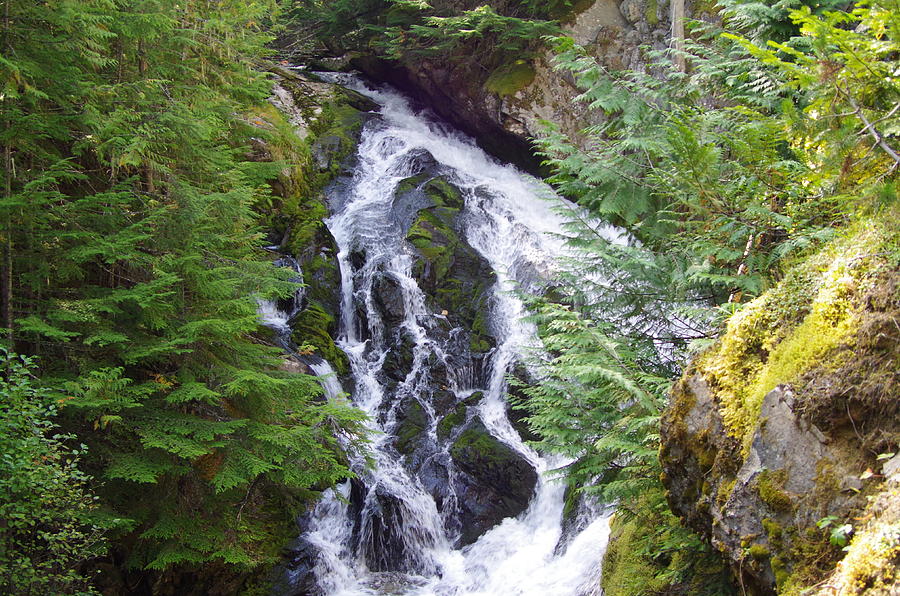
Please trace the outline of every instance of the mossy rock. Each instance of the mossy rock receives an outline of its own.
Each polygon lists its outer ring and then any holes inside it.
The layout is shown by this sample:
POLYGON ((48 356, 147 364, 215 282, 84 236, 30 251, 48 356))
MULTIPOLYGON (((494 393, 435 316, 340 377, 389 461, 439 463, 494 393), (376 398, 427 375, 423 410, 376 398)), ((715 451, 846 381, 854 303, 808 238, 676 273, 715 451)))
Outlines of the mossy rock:
POLYGON ((413 351, 415 343, 413 338, 407 333, 400 329, 399 332, 401 336, 396 338, 392 343, 381 368, 383 374, 395 383, 403 382, 412 367, 414 359, 413 351))
POLYGON ((489 332, 486 318, 487 302, 495 276, 489 264, 460 237, 456 229, 456 218, 463 206, 463 199, 459 190, 443 177, 430 177, 424 174, 403 180, 398 187, 397 197, 415 191, 423 192, 429 204, 418 211, 407 232, 407 239, 420 256, 413 267, 413 274, 428 297, 430 307, 437 311, 446 310, 454 325, 470 329, 469 346, 472 352, 487 352, 496 344, 489 332))
POLYGON ((459 473, 453 480, 460 510, 461 534, 456 546, 461 546, 472 543, 482 534, 508 517, 514 517, 525 511, 532 496, 537 482, 537 474, 525 458, 492 436, 479 418, 473 418, 450 446, 450 454, 459 473))
POLYGON ((440 420, 437 426, 437 434, 439 439, 447 439, 451 434, 453 429, 465 423, 466 419, 467 408, 464 403, 459 403, 452 412, 440 420))
POLYGON ((756 488, 761 500, 774 511, 779 513, 783 513, 792 511, 794 507, 794 498, 783 489, 784 485, 787 479, 787 473, 783 470, 771 471, 773 470, 763 470, 758 476, 756 480, 756 488))
POLYGON ((312 128, 315 136, 311 144, 312 155, 320 172, 327 174, 319 183, 324 186, 323 182, 335 176, 345 159, 355 152, 363 125, 368 118, 367 114, 349 105, 338 103, 323 108, 323 115, 312 128))
POLYGON ((733 315, 722 338, 694 362, 672 392, 668 409, 662 417, 660 460, 671 509, 724 553, 749 590, 795 596, 828 575, 842 552, 814 522, 829 515, 844 521, 858 517, 872 482, 860 482, 859 471, 877 466, 872 454, 892 450, 900 433, 900 406, 897 398, 900 346, 895 321, 900 319, 900 254, 896 242, 899 219, 895 211, 861 224, 791 269, 780 283, 733 315))
POLYGON ((430 179, 422 186, 422 191, 434 202, 435 206, 447 209, 447 212, 454 215, 464 206, 461 192, 444 177, 438 176, 430 179))
POLYGON ((400 419, 395 431, 395 446, 401 454, 408 455, 413 451, 418 440, 428 427, 429 422, 427 413, 417 399, 411 399, 407 405, 401 411, 398 416, 400 419))
POLYGON ((335 343, 331 334, 335 329, 335 320, 319 303, 311 302, 305 309, 296 315, 292 322, 292 333, 291 338, 298 347, 308 346, 314 348, 316 353, 331 364, 337 373, 343 375, 349 373, 349 361, 346 355, 335 343))
POLYGON ((510 96, 525 88, 534 81, 536 74, 533 66, 524 60, 517 60, 515 62, 501 66, 493 71, 484 83, 486 89, 491 92, 501 96, 510 96))
POLYGON ((534 471, 521 455, 491 435, 479 419, 475 419, 456 439, 451 446, 450 453, 456 465, 471 475, 482 480, 487 484, 501 491, 508 500, 527 504, 536 483, 536 476, 534 471))

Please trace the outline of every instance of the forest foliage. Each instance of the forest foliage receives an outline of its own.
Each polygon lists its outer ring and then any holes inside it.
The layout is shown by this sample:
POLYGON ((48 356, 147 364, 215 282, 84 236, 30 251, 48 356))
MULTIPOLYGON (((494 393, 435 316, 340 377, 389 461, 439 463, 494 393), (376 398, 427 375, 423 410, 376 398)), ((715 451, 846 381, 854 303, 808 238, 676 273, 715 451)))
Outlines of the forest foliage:
MULTIPOLYGON (((552 183, 579 208, 567 208, 569 244, 573 251, 551 300, 536 299, 534 307, 548 353, 543 359, 544 382, 525 390, 531 426, 544 437, 538 446, 573 459, 563 472, 577 492, 617 501, 635 545, 629 563, 618 563, 619 568, 654 570, 658 588, 706 594, 728 591, 718 575, 696 584, 704 548, 659 512, 653 493, 660 496, 658 419, 672 383, 690 354, 710 345, 724 322, 749 298, 760 295, 804 259, 858 221, 878 216, 896 202, 897 138, 900 113, 900 9, 894 0, 864 1, 843 10, 843 3, 761 2, 730 0, 719 3, 720 24, 695 23, 682 49, 648 53, 654 72, 611 71, 566 37, 556 39, 557 67, 572 74, 583 92, 578 99, 603 116, 602 123, 583 131, 589 141, 579 146, 551 126, 536 145, 554 171, 552 183), (620 226, 625 236, 610 237, 608 223, 620 226), (688 549, 697 552, 696 557, 680 557, 688 549)), ((625 582, 616 594, 645 594, 650 587, 625 582)))
MULTIPOLYGON (((350 475, 343 450, 361 444, 362 414, 344 403, 325 400, 314 377, 280 372, 281 354, 259 333, 255 299, 284 297, 296 291, 292 271, 276 268, 264 249, 257 208, 268 203, 269 185, 285 165, 252 163, 248 143, 268 133, 253 125, 251 113, 268 98, 272 84, 260 67, 277 5, 274 1, 216 3, 173 0, 9 0, 0 15, 2 30, 0 117, 2 252, 0 278, 6 373, 3 395, 7 454, 46 453, 47 482, 68 484, 63 493, 3 493, 3 507, 46 508, 46 520, 30 528, 48 540, 54 594, 80 590, 75 563, 103 553, 88 539, 96 534, 81 512, 117 521, 98 525, 114 546, 109 559, 124 568, 162 570, 184 565, 217 564, 236 572, 261 569, 275 561, 293 526, 294 514, 321 490, 350 475), (37 397, 54 395, 52 409, 37 397), (66 506, 71 520, 59 521, 66 506), (36 377, 32 390, 22 383, 36 377), (29 354, 24 364, 14 354, 29 354)), ((24 593, 36 589, 35 537, 22 538, 7 527, 1 531, 5 559, 0 591, 24 593)))
MULTIPOLYGON (((272 204, 268 182, 287 164, 251 162, 248 143, 267 134, 249 116, 271 91, 261 66, 280 8, 275 0, 205 2, 192 0, 6 0, 0 20, 0 169, 4 173, 0 205, 0 326, 4 331, 1 437, 6 487, 0 505, 9 521, 1 530, 0 589, 20 593, 89 591, 81 572, 102 558, 124 568, 154 570, 218 565, 231 570, 259 570, 275 560, 297 510, 323 489, 350 474, 342 450, 360 448, 361 414, 343 403, 324 401, 315 378, 279 372, 280 354, 259 334, 254 298, 285 297, 298 289, 261 248, 260 211, 272 204)), ((542 437, 538 447, 573 459, 563 472, 578 494, 597 495, 658 530, 638 533, 634 556, 651 562, 659 585, 712 593, 722 589, 722 575, 708 572, 708 550, 664 509, 657 460, 659 414, 689 349, 707 346, 726 318, 850 224, 895 204, 900 126, 900 7, 895 0, 865 0, 848 9, 845 2, 720 0, 720 24, 696 24, 682 49, 647 55, 654 72, 612 72, 558 33, 558 23, 576 9, 577 2, 499 1, 483 6, 419 0, 295 0, 283 11, 289 34, 338 50, 353 46, 389 59, 439 58, 466 64, 484 76, 553 44, 560 65, 584 91, 580 99, 605 118, 586 132, 586 149, 551 128, 536 146, 554 172, 551 182, 580 208, 567 210, 573 255, 550 299, 534 298, 532 306, 546 346, 543 383, 525 389, 531 425, 542 437), (611 222, 627 232, 613 241, 605 228, 611 222)), ((622 569, 647 569, 634 561, 616 559, 622 569)))

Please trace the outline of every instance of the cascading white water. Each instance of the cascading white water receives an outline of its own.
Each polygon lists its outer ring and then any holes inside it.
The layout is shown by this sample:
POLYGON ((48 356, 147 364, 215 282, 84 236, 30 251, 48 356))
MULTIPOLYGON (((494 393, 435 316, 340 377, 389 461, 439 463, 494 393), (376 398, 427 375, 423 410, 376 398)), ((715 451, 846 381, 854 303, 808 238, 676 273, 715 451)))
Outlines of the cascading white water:
MULTIPOLYGON (((291 318, 301 309, 305 295, 305 288, 301 285, 290 298, 283 300, 257 299, 257 314, 261 324, 272 329, 283 343, 290 335, 291 330, 289 324, 291 318)), ((302 272, 299 264, 294 258, 287 256, 281 256, 273 263, 275 266, 293 269, 297 275, 295 281, 302 282, 302 272)), ((266 250, 274 250, 278 247, 270 247, 266 250)))
POLYGON ((330 194, 332 215, 326 222, 337 243, 342 285, 340 347, 348 354, 355 386, 351 399, 372 418, 374 468, 353 462, 360 480, 346 483, 326 496, 313 511, 302 539, 315 551, 313 569, 319 591, 329 596, 404 594, 419 596, 585 596, 599 594, 599 568, 608 535, 608 520, 602 508, 588 509, 586 518, 563 541, 563 486, 540 477, 528 508, 515 518, 506 519, 463 548, 453 548, 460 538, 458 496, 449 480, 440 504, 394 446, 392 434, 399 424, 401 400, 416 400, 427 419, 428 457, 441 462, 450 480, 456 474, 446 438, 438 438, 435 406, 426 397, 435 383, 434 362, 446 368, 446 384, 457 403, 482 390, 484 395, 473 409, 489 433, 510 448, 541 473, 565 462, 549 461, 525 444, 508 420, 505 400, 506 376, 528 347, 535 345, 535 327, 522 320, 526 310, 511 289, 536 287, 546 279, 563 248, 560 219, 553 211, 548 188, 510 167, 496 163, 467 139, 415 113, 401 96, 388 90, 370 90, 350 77, 339 80, 379 102, 381 113, 367 124, 362 136, 352 181, 330 194), (423 160, 430 163, 463 194, 464 206, 458 218, 465 241, 489 264, 497 279, 491 293, 489 327, 498 345, 484 357, 481 374, 474 373, 471 358, 460 366, 450 334, 437 332, 447 313, 433 312, 413 273, 415 255, 393 210, 398 183, 421 172, 423 160), (412 360, 395 386, 385 385, 385 363, 393 347, 388 328, 396 329, 411 345, 412 360), (399 316, 389 323, 373 296, 376 286, 386 282, 397 288, 399 316))

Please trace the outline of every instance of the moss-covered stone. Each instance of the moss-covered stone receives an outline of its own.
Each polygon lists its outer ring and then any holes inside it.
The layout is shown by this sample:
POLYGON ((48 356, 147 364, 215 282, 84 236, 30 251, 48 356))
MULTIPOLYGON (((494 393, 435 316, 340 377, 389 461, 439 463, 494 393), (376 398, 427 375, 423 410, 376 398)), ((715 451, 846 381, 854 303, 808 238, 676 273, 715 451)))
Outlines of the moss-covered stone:
POLYGON ((343 351, 338 348, 331 335, 335 332, 335 322, 333 317, 326 312, 322 306, 316 303, 310 303, 304 310, 297 314, 292 322, 292 339, 301 350, 310 349, 329 362, 338 374, 347 374, 349 370, 349 362, 343 351))
POLYGON ((895 210, 860 224, 830 246, 798 263, 778 285, 734 314, 719 342, 695 361, 672 392, 671 405, 663 415, 660 457, 670 504, 676 513, 725 553, 747 589, 763 594, 798 595, 823 579, 842 553, 814 523, 827 515, 846 520, 856 517, 876 482, 859 482, 859 471, 876 466, 872 454, 892 449, 900 437, 900 405, 896 398, 900 382, 900 331, 892 321, 900 320, 900 224, 895 210))
POLYGON ((469 330, 469 349, 474 352, 486 352, 493 348, 495 341, 489 331, 486 317, 488 300, 495 276, 489 264, 458 235, 456 219, 463 206, 463 197, 459 190, 443 177, 433 177, 423 174, 401 181, 395 195, 401 197, 419 191, 426 203, 418 210, 409 227, 406 238, 419 254, 411 272, 427 296, 429 306, 436 312, 445 311, 451 324, 469 330))
POLYGON ((449 437, 453 429, 465 423, 467 408, 464 403, 459 403, 452 412, 440 420, 437 426, 437 434, 440 439, 445 439, 449 437))
POLYGON ((717 345, 698 359, 698 369, 716 389, 723 417, 730 433, 742 440, 745 450, 759 419, 760 406, 766 394, 779 384, 795 382, 811 369, 833 370, 842 365, 852 356, 844 349, 859 329, 865 289, 878 277, 878 271, 883 268, 884 258, 874 247, 889 240, 887 230, 876 228, 861 230, 798 266, 776 287, 747 305, 730 319, 725 333, 717 345))
POLYGON ((762 545, 758 544, 753 544, 748 549, 748 554, 751 558, 759 560, 763 560, 768 559, 770 553, 769 549, 762 545))
POLYGON ((793 498, 783 488, 787 478, 787 472, 784 470, 773 471, 769 470, 763 470, 757 478, 757 490, 760 497, 764 503, 777 512, 790 512, 793 508, 793 498))
POLYGON ((409 403, 402 411, 402 417, 395 431, 395 446, 400 453, 407 455, 411 453, 419 437, 426 431, 429 422, 427 413, 422 406, 417 400, 412 399, 409 403))
POLYGON ((470 544, 486 531, 508 517, 513 517, 526 510, 537 482, 537 473, 521 455, 491 435, 479 418, 474 418, 455 439, 449 450, 456 467, 461 473, 454 478, 456 492, 462 514, 460 518, 462 525, 459 545, 470 544))
POLYGON ((886 479, 877 494, 873 496, 863 515, 854 521, 856 530, 843 559, 838 564, 834 573, 826 582, 834 589, 832 593, 850 596, 894 596, 900 586, 900 474, 886 479))
POLYGON ((501 66, 493 71, 485 82, 485 88, 489 91, 497 94, 501 96, 507 96, 512 95, 525 88, 533 82, 536 74, 532 65, 524 60, 516 60, 515 62, 501 66))

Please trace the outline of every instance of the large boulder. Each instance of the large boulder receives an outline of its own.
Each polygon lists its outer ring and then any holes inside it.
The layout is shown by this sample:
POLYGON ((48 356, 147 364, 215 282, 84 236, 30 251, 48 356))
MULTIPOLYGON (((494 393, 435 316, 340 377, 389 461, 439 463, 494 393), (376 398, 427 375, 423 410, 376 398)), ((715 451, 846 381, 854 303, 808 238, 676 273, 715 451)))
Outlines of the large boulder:
POLYGON ((463 199, 459 190, 443 177, 422 175, 405 180, 399 187, 396 201, 397 209, 404 210, 403 205, 413 204, 418 208, 407 232, 407 239, 418 254, 412 273, 419 286, 426 294, 429 307, 444 318, 450 328, 464 328, 468 335, 468 351, 482 353, 489 351, 496 343, 487 324, 487 316, 492 287, 496 277, 489 263, 461 237, 458 217, 463 207, 463 199))
POLYGON ((407 547, 402 535, 405 513, 402 501, 397 497, 384 490, 379 485, 366 496, 365 511, 357 536, 359 552, 366 562, 367 567, 373 571, 416 571, 407 567, 412 554, 407 552, 407 547))
POLYGON ((661 425, 662 478, 671 509, 724 555, 749 594, 797 593, 821 581, 843 555, 841 547, 859 521, 868 519, 862 512, 868 497, 885 490, 879 454, 893 452, 900 438, 898 407, 900 347, 900 274, 882 253, 872 249, 872 237, 846 238, 840 250, 823 252, 771 290, 744 307, 730 322, 723 337, 695 361, 675 387, 661 425))
POLYGON ((454 477, 454 486, 460 511, 461 531, 457 546, 467 545, 508 517, 514 517, 524 512, 533 495, 537 480, 537 473, 523 456, 491 435, 479 418, 474 418, 456 438, 450 448, 450 454, 459 473, 454 477))
POLYGON ((823 559, 833 559, 837 554, 825 535, 816 528, 816 522, 828 516, 844 519, 864 503, 858 495, 858 461, 840 444, 832 442, 816 427, 799 418, 794 411, 795 399, 789 386, 778 386, 764 397, 760 423, 744 456, 737 441, 725 432, 714 395, 701 375, 691 374, 676 388, 674 406, 664 417, 661 456, 664 480, 671 509, 728 557, 733 567, 758 594, 774 594, 777 585, 784 583, 797 565, 803 564, 797 554, 816 548, 823 559))
POLYGON ((375 303, 384 321, 389 325, 396 325, 403 321, 405 317, 405 306, 403 292, 400 282, 391 275, 384 274, 380 274, 372 281, 372 295, 375 303))

